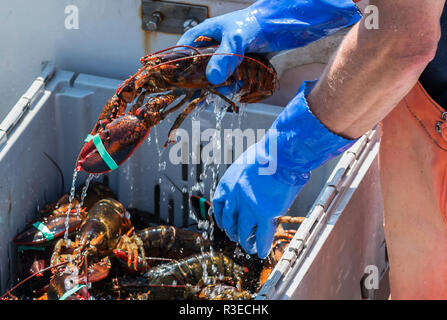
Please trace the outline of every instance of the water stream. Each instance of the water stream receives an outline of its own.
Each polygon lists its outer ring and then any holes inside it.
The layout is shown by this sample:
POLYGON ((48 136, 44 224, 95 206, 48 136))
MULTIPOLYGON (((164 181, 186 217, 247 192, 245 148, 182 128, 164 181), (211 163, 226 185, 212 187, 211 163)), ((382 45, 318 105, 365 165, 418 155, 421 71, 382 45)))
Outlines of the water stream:
MULTIPOLYGON (((215 159, 216 155, 213 154, 213 159, 218 160, 204 163, 202 171, 200 175, 200 180, 190 188, 189 193, 190 199, 194 191, 198 191, 202 194, 206 195, 205 185, 205 181, 208 177, 209 172, 211 175, 211 187, 209 191, 209 199, 211 200, 218 183, 221 164, 223 163, 222 152, 222 122, 227 112, 228 105, 224 100, 217 96, 211 95, 206 99, 206 105, 212 105, 215 118, 215 128, 216 130, 211 140, 215 143, 213 151, 220 155, 221 159, 215 159)), ((198 221, 192 210, 191 201, 190 204, 190 217, 197 222, 198 228, 199 230, 203 230, 202 235, 203 239, 210 239, 210 244, 214 240, 214 217, 212 211, 212 206, 209 210, 208 215, 212 219, 209 221, 198 221)), ((205 284, 216 284, 217 278, 209 278, 206 262, 202 262, 203 276, 203 280, 205 284)), ((239 106, 239 113, 235 116, 231 117, 230 129, 234 129, 234 119, 238 118, 238 127, 241 129, 244 106, 239 106)), ((217 266, 213 264, 211 268, 214 274, 217 272, 217 266)), ((195 116, 191 119, 194 120, 199 117, 200 110, 197 110, 195 116)), ((211 254, 215 253, 211 244, 208 249, 211 254)), ((234 101, 239 101, 239 97, 235 96, 231 98, 234 101)), ((223 281, 223 275, 221 274, 218 278, 223 281)), ((201 247, 202 254, 205 249, 201 247)))
POLYGON ((73 200, 75 196, 76 188, 76 182, 78 174, 78 172, 75 167, 75 169, 74 170, 70 192, 69 199, 69 203, 66 214, 65 227, 64 241, 68 241, 69 229, 69 216, 71 211, 73 200))
POLYGON ((83 205, 85 197, 87 196, 87 192, 89 187, 89 185, 92 179, 95 178, 99 177, 100 175, 89 174, 89 175, 86 180, 85 183, 84 187, 83 187, 80 200, 77 206, 76 207, 76 211, 75 215, 80 215, 81 209, 83 205))

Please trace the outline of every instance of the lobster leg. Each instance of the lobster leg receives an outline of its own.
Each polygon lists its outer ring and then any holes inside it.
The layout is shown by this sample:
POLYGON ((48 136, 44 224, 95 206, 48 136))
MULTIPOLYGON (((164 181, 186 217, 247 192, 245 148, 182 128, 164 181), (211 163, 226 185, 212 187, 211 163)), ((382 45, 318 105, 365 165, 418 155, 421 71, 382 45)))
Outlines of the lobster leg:
MULTIPOLYGON (((167 226, 161 225, 156 227, 152 227, 141 230, 136 234, 131 237, 126 236, 122 236, 117 246, 117 250, 112 251, 116 257, 127 262, 129 267, 131 267, 130 263, 134 262, 134 269, 137 269, 135 262, 144 261, 146 256, 170 258, 183 258, 195 253, 200 253, 204 248, 209 246, 209 241, 205 239, 198 233, 193 231, 177 228, 173 226, 167 226)), ((138 270, 145 271, 145 265, 138 266, 138 270)))
POLYGON ((166 118, 166 116, 177 110, 183 105, 190 100, 193 94, 194 93, 190 92, 186 94, 186 95, 178 104, 168 110, 163 111, 161 117, 162 120, 166 118))
POLYGON ((127 103, 116 94, 108 100, 103 109, 93 129, 90 134, 93 135, 97 134, 100 131, 105 128, 106 125, 111 122, 118 117, 124 114, 127 104, 127 103))
POLYGON ((186 106, 184 110, 176 119, 168 134, 168 139, 165 144, 164 147, 166 148, 170 142, 171 142, 175 143, 175 139, 174 134, 176 129, 178 129, 184 120, 200 103, 204 101, 207 95, 207 91, 203 90, 202 90, 199 97, 193 100, 186 106))
POLYGON ((280 217, 277 219, 277 223, 294 224, 300 224, 304 222, 305 218, 306 217, 300 217, 282 216, 284 217, 280 217))
POLYGON ((124 249, 128 254, 128 259, 127 263, 129 268, 133 264, 134 269, 137 270, 138 268, 138 263, 140 259, 143 264, 143 270, 145 267, 146 262, 145 257, 145 253, 143 243, 141 239, 136 235, 130 237, 126 235, 123 235, 120 240, 117 246, 118 249, 124 249))
MULTIPOLYGON (((163 115, 165 111, 164 110, 178 98, 183 95, 183 92, 179 90, 175 90, 167 94, 155 96, 149 98, 148 102, 142 107, 135 110, 134 114, 138 116, 142 116, 145 120, 150 121, 152 120, 152 126, 157 125, 160 121, 164 119, 163 115), (153 120, 156 116, 157 120, 154 122, 153 120)), ((183 100, 177 105, 173 108, 178 108, 181 104, 185 103, 185 99, 181 99, 183 100)))
POLYGON ((142 106, 144 102, 145 97, 147 93, 146 91, 143 91, 139 96, 129 112, 131 114, 135 114, 136 110, 142 106))
POLYGON ((218 96, 224 100, 226 102, 232 107, 233 112, 237 113, 238 112, 238 108, 234 102, 226 97, 226 96, 222 94, 217 90, 213 88, 209 88, 208 90, 214 94, 218 96))

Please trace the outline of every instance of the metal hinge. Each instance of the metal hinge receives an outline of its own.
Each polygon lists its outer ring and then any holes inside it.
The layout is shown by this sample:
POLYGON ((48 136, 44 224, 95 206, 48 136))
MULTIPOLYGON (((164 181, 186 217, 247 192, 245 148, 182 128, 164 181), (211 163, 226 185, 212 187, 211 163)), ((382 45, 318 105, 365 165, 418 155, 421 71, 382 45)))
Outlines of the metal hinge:
POLYGON ((31 108, 33 104, 36 99, 43 91, 47 82, 52 78, 55 72, 55 68, 54 63, 50 62, 44 62, 43 66, 43 70, 40 76, 34 80, 34 81, 25 93, 20 97, 18 101, 0 124, 0 146, 7 142, 7 137, 29 109, 31 108))
POLYGON ((328 209, 333 203, 337 195, 343 188, 343 186, 356 162, 367 150, 370 143, 376 133, 376 128, 361 137, 348 151, 346 151, 333 171, 325 186, 314 203, 308 215, 297 231, 294 237, 286 249, 282 257, 273 271, 270 277, 259 292, 256 299, 263 300, 268 298, 276 290, 280 280, 284 278, 300 257, 305 249, 310 247, 313 243, 318 233, 324 225, 327 220, 327 214, 328 209))

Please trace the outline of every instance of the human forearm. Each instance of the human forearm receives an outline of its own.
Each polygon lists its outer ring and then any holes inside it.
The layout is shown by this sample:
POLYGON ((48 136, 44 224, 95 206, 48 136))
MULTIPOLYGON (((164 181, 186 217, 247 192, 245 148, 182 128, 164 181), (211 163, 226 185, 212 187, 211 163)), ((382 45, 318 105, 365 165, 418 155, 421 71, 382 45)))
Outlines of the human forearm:
POLYGON ((380 30, 367 30, 363 21, 359 22, 348 34, 322 76, 308 97, 308 102, 313 113, 332 131, 348 138, 357 138, 370 129, 387 115, 408 92, 414 85, 425 67, 434 56, 440 34, 439 20, 445 0, 393 0, 370 1, 380 9, 380 30))

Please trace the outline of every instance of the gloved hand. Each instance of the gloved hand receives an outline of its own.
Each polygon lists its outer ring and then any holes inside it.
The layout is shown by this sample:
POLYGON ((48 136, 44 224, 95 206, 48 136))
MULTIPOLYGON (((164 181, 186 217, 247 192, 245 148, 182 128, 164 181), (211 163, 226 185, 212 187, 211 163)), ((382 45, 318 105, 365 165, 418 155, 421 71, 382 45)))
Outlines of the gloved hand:
MULTIPOLYGON (((220 16, 205 20, 204 22, 186 32, 176 44, 181 45, 194 45, 194 40, 200 36, 207 36, 220 42, 220 46, 216 53, 229 53, 242 55, 246 52, 266 53, 301 47, 331 34, 358 21, 362 17, 352 0, 259 0, 247 8, 220 16)), ((207 77, 211 84, 217 85, 225 81, 234 71, 242 59, 234 56, 216 55, 211 58, 207 68, 207 77)))
POLYGON ((276 219, 286 213, 301 189, 306 183, 310 177, 310 171, 318 167, 326 161, 340 154, 352 145, 354 141, 348 140, 329 131, 309 110, 305 96, 309 94, 312 84, 305 82, 297 94, 275 121, 262 140, 248 148, 227 170, 218 185, 213 197, 213 205, 214 215, 217 225, 227 233, 231 240, 240 242, 245 251, 251 254, 258 253, 260 258, 265 258, 270 251, 276 227, 276 219))

